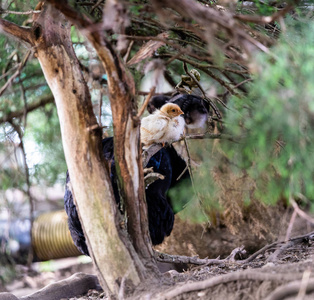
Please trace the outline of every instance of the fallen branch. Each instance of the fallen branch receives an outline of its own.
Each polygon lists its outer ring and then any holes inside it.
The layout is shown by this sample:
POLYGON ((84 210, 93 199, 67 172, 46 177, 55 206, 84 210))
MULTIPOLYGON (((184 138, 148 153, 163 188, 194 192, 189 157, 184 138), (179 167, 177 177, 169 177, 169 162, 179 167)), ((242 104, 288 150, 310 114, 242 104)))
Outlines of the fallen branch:
POLYGON ((242 255, 246 252, 243 247, 238 247, 233 250, 229 256, 224 259, 212 259, 204 258, 206 259, 201 259, 195 256, 193 257, 188 256, 172 255, 167 254, 155 251, 155 257, 157 261, 166 263, 185 264, 189 264, 206 266, 211 265, 218 265, 225 264, 229 262, 236 262, 235 257, 238 255, 242 255))
POLYGON ((186 264, 200 265, 204 266, 211 265, 221 265, 221 264, 226 262, 225 260, 217 259, 210 259, 204 258, 206 259, 201 259, 195 256, 193 257, 187 256, 173 255, 162 253, 155 251, 155 256, 157 260, 157 261, 165 263, 186 264))

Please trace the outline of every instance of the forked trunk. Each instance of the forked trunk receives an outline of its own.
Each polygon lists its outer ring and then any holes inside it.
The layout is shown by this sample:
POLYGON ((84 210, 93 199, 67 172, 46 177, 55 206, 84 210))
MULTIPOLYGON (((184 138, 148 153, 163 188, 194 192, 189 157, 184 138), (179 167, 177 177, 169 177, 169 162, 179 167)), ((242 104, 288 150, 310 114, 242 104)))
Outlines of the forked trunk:
MULTIPOLYGON (((93 111, 89 92, 73 49, 70 34, 71 25, 60 12, 50 5, 43 5, 41 14, 35 19, 33 27, 33 41, 36 48, 36 53, 48 84, 55 98, 60 122, 63 145, 77 207, 94 264, 98 270, 101 284, 110 294, 117 294, 122 278, 128 279, 131 284, 135 286, 148 277, 148 271, 145 265, 149 265, 157 273, 150 246, 144 245, 146 250, 137 253, 125 234, 123 234, 118 224, 119 218, 108 173, 102 161, 101 146, 101 131, 97 126, 97 122, 93 111)), ((111 85, 109 91, 116 90, 115 94, 109 96, 122 98, 126 96, 127 100, 121 101, 111 99, 115 130, 115 136, 116 156, 120 158, 119 168, 124 188, 124 193, 143 199, 143 188, 140 182, 141 175, 139 150, 138 149, 138 128, 134 127, 132 119, 132 111, 126 112, 132 107, 128 102, 130 96, 127 84, 125 85, 127 89, 117 92, 118 87, 111 85)), ((147 222, 143 200, 139 209, 147 222)), ((133 239, 138 251, 138 243, 133 239)), ((135 222, 141 222, 138 217, 135 222)), ((98 52, 103 51, 100 46, 98 52)), ((142 228, 140 223, 137 228, 142 228)), ((108 77, 113 74, 108 73, 108 77)))

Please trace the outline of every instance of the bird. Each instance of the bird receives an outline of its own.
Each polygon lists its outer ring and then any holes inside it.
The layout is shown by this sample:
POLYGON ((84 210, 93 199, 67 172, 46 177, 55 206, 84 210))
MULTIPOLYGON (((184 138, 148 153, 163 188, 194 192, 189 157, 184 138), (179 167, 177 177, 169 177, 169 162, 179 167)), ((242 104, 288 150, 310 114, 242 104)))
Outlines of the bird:
POLYGON ((156 95, 152 97, 147 106, 147 111, 151 114, 157 109, 161 108, 161 107, 169 101, 171 97, 164 95, 156 95))
POLYGON ((143 145, 143 149, 147 149, 151 145, 156 143, 160 143, 164 145, 171 142, 179 140, 183 134, 185 125, 184 119, 180 115, 184 114, 178 105, 173 103, 167 103, 161 107, 159 111, 157 108, 154 113, 148 116, 143 118, 141 121, 140 134, 141 132, 141 142, 144 146, 143 145))
POLYGON ((160 95, 152 97, 148 104, 148 108, 147 108, 150 113, 154 113, 155 110, 160 108, 167 103, 172 103, 176 104, 180 107, 184 114, 183 116, 185 121, 186 127, 192 129, 199 128, 203 128, 205 125, 209 115, 209 104, 202 98, 198 96, 189 94, 177 94, 170 98, 160 95))
MULTIPOLYGON (((172 146, 168 146, 161 149, 150 158, 146 167, 153 168, 154 172, 158 173, 164 176, 163 180, 159 179, 150 184, 145 190, 146 201, 147 203, 149 230, 151 239, 153 245, 161 244, 166 236, 169 236, 173 228, 175 214, 183 208, 189 199, 179 199, 181 201, 176 201, 177 199, 173 199, 168 195, 168 191, 178 185, 184 184, 186 187, 191 186, 191 182, 189 173, 186 167, 186 163, 178 154, 172 146)), ((67 172, 64 200, 64 207, 68 217, 68 226, 75 245, 84 255, 89 255, 86 239, 81 225, 73 198, 70 185, 70 178, 67 172)), ((103 163, 110 165, 110 177, 117 206, 120 208, 121 201, 118 186, 114 155, 114 142, 113 137, 109 137, 102 140, 103 158, 103 163)))

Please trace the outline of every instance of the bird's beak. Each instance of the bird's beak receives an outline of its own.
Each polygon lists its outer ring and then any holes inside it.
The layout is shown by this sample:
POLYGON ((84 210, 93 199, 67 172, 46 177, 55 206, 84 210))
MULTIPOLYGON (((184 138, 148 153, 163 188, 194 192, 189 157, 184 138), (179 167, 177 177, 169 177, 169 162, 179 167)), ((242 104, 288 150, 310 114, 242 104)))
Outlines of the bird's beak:
POLYGON ((178 115, 181 115, 185 113, 181 110, 180 109, 180 114, 178 115))

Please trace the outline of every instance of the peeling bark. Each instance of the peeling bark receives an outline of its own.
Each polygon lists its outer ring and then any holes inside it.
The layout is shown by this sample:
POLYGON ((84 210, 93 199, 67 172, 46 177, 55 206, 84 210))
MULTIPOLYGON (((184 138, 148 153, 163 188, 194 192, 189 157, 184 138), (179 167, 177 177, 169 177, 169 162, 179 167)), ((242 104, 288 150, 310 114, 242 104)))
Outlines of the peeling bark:
POLYGON ((120 189, 125 205, 128 218, 128 231, 131 237, 134 247, 145 267, 142 268, 138 263, 138 271, 143 279, 150 277, 158 277, 159 273, 151 246, 148 228, 147 208, 145 199, 143 173, 139 140, 139 120, 137 117, 137 106, 134 96, 135 88, 133 79, 127 71, 123 63, 112 48, 109 42, 97 31, 88 28, 93 28, 91 22, 85 18, 79 17, 74 13, 72 8, 58 1, 50 0, 48 1, 62 12, 72 22, 79 28, 93 46, 106 70, 108 81, 108 86, 109 96, 113 118, 115 159, 117 172, 119 177, 120 189), (146 267, 150 270, 148 273, 146 267))
POLYGON ((87 241, 93 261, 99 273, 99 279, 102 286, 110 294, 116 294, 123 277, 128 278, 135 286, 141 282, 137 265, 141 260, 134 260, 135 252, 130 244, 126 246, 119 235, 117 211, 108 172, 103 165, 101 150, 101 130, 97 129, 92 131, 87 129, 98 125, 93 111, 89 92, 80 69, 78 61, 75 55, 70 37, 70 29, 71 25, 62 14, 50 5, 46 4, 42 9, 42 13, 36 17, 32 30, 34 44, 36 48, 36 53, 51 91, 54 95, 59 116, 64 150, 78 210, 80 215, 87 241))
POLYGON ((26 29, 1 19, 0 25, 4 32, 18 38, 32 46, 43 70, 47 82, 54 96, 59 117, 64 150, 77 207, 92 259, 98 271, 100 284, 110 295, 117 295, 121 284, 126 279, 129 286, 137 286, 142 280, 159 278, 160 274, 152 251, 148 229, 147 210, 144 190, 143 173, 139 140, 139 120, 137 116, 137 108, 134 96, 134 84, 133 79, 127 72, 122 62, 117 56, 109 43, 97 32, 84 31, 85 35, 95 48, 107 72, 109 93, 113 117, 115 141, 115 157, 117 169, 120 179, 120 185, 125 204, 128 217, 128 229, 132 242, 119 226, 119 215, 113 194, 108 171, 103 164, 101 145, 101 132, 92 109, 90 95, 72 46, 70 35, 71 22, 75 23, 78 19, 81 25, 88 26, 89 20, 77 17, 67 4, 56 1, 47 1, 43 4, 41 13, 34 16, 33 27, 26 29), (65 13, 67 18, 55 8, 56 7, 65 13))
POLYGON ((0 19, 0 34, 2 30, 4 33, 9 35, 19 40, 28 44, 32 44, 32 42, 31 31, 29 27, 21 27, 13 23, 3 19, 0 19))

